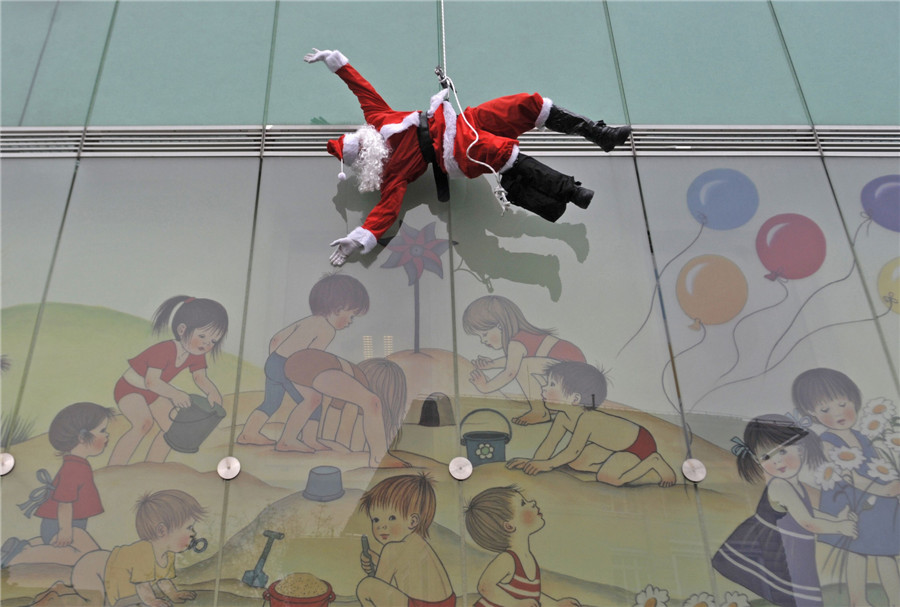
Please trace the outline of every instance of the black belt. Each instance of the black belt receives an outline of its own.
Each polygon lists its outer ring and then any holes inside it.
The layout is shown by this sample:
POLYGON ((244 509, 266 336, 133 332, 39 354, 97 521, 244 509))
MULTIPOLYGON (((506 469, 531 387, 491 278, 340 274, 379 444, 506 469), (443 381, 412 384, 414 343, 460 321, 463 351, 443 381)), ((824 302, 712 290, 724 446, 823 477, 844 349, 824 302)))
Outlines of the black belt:
POLYGON ((426 113, 422 112, 417 130, 419 146, 425 162, 432 165, 437 192, 438 201, 447 202, 450 198, 448 176, 441 168, 436 157, 428 124, 428 119, 426 113))

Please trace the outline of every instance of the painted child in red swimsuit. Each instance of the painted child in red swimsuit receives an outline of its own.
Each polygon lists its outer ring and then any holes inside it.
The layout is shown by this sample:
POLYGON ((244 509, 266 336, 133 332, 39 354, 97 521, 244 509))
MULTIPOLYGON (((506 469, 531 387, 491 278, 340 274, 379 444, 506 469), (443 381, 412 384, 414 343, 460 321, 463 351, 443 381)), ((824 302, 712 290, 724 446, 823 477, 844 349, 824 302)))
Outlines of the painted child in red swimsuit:
POLYGON ((585 356, 577 346, 555 336, 551 330, 539 328, 528 321, 517 304, 503 296, 484 296, 473 301, 465 310, 462 321, 466 333, 478 336, 483 345, 503 352, 503 356, 493 359, 481 356, 471 362, 475 368, 470 375, 470 383, 482 393, 491 393, 502 389, 516 380, 530 406, 529 411, 512 419, 515 424, 526 425, 550 421, 550 415, 540 396, 540 386, 534 376, 543 373, 548 364, 563 361, 585 362, 585 356), (500 369, 490 378, 484 371, 500 369))
POLYGON ((372 549, 361 554, 361 566, 367 574, 357 586, 357 598, 363 606, 389 607, 456 607, 456 597, 444 565, 427 540, 428 532, 436 511, 436 495, 430 478, 424 474, 408 474, 386 478, 364 493, 358 508, 370 518, 374 538, 383 545, 380 553, 372 549))
POLYGON ((530 537, 544 527, 545 521, 534 500, 528 500, 513 486, 488 488, 477 495, 469 503, 465 512, 466 528, 475 542, 483 548, 499 554, 484 570, 477 585, 480 597, 473 607, 497 607, 514 603, 523 607, 539 607, 543 605, 555 605, 559 607, 581 607, 577 599, 569 597, 557 600, 542 593, 540 569, 530 547, 530 537))
POLYGON ((592 407, 592 403, 601 403, 606 399, 607 385, 603 372, 589 364, 576 362, 562 362, 547 367, 542 394, 547 409, 558 412, 547 435, 537 449, 532 459, 514 458, 507 462, 507 468, 523 470, 526 474, 533 475, 566 465, 575 470, 594 473, 597 481, 616 486, 621 486, 638 480, 650 473, 658 474, 660 487, 670 487, 677 481, 674 471, 659 453, 654 438, 645 428, 631 421, 592 407), (572 434, 568 444, 559 452, 554 454, 558 445, 567 434, 572 434))
POLYGON ((197 388, 205 394, 211 405, 222 405, 222 396, 217 387, 207 375, 207 353, 214 358, 220 350, 228 329, 228 317, 225 308, 214 300, 179 295, 168 299, 155 311, 153 318, 153 332, 162 333, 170 323, 174 339, 158 343, 128 361, 129 366, 114 387, 114 397, 120 409, 132 426, 120 437, 110 456, 109 465, 124 465, 128 463, 140 443, 156 422, 160 429, 149 448, 146 461, 163 463, 170 450, 163 436, 172 424, 170 415, 173 410, 189 407, 191 403, 190 396, 170 383, 181 371, 188 369, 197 388))

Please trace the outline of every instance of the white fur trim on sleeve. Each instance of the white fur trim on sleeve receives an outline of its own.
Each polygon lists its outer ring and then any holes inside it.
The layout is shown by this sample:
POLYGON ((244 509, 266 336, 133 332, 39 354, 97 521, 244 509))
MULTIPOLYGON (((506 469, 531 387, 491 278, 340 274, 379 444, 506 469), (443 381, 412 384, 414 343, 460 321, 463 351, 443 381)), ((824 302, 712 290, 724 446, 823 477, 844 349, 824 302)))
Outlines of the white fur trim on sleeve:
POLYGON ((551 99, 543 96, 543 102, 542 107, 538 116, 535 122, 535 128, 542 128, 546 121, 553 106, 553 103, 551 99))
POLYGON ((324 60, 326 66, 333 72, 335 72, 345 65, 349 63, 349 60, 339 50, 334 50, 324 60))
POLYGON ((347 237, 361 244, 363 254, 370 252, 377 243, 377 241, 373 233, 361 227, 358 227, 349 233, 347 237))

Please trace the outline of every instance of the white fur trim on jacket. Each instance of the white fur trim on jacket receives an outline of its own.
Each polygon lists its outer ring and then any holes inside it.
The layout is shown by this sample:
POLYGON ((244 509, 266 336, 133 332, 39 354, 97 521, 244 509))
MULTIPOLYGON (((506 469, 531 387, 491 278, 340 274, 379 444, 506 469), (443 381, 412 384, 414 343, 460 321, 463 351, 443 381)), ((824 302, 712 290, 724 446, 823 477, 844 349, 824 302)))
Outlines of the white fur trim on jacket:
POLYGON ((431 97, 428 111, 427 112, 427 117, 429 118, 433 117, 434 114, 438 107, 448 98, 449 94, 449 89, 443 89, 431 97))
POLYGON ((324 60, 327 67, 334 73, 349 62, 346 56, 345 56, 338 50, 333 50, 324 60))
POLYGON ((361 227, 357 227, 346 236, 362 245, 362 253, 364 254, 370 252, 377 243, 377 241, 372 232, 369 231, 361 227))
POLYGON ((453 108, 449 102, 445 101, 441 104, 444 115, 445 127, 442 143, 442 153, 445 170, 450 178, 460 178, 465 177, 454 157, 454 145, 457 126, 457 116, 453 108))
POLYGON ((543 96, 543 102, 542 107, 538 116, 535 122, 535 128, 542 128, 546 121, 553 106, 553 103, 551 99, 543 96))
POLYGON ((413 126, 418 126, 419 122, 419 112, 416 111, 406 115, 400 123, 386 124, 382 126, 379 132, 385 141, 395 134, 404 131, 413 126))

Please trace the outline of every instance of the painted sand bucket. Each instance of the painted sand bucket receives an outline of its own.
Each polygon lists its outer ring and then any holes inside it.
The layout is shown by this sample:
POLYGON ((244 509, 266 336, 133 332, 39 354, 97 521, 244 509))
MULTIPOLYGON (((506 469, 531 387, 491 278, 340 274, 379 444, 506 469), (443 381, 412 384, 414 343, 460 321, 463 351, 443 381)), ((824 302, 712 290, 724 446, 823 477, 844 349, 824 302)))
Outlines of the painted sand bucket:
POLYGON ((460 431, 462 435, 461 444, 465 446, 467 451, 467 457, 474 467, 488 463, 505 461, 505 446, 511 439, 512 428, 508 420, 500 413, 492 409, 483 408, 471 411, 462 420, 460 424, 460 431), (475 431, 462 433, 463 426, 468 418, 477 413, 483 412, 492 413, 503 419, 507 427, 507 433, 495 431, 475 431))
POLYGON ((174 408, 169 414, 172 424, 164 435, 165 442, 174 450, 183 453, 194 453, 198 451, 200 445, 210 434, 226 415, 224 408, 220 405, 211 405, 207 399, 200 395, 190 394, 191 406, 184 408, 174 408))
POLYGON ((310 597, 294 597, 285 595, 280 593, 276 590, 276 586, 282 580, 278 580, 270 585, 263 593, 264 600, 269 601, 271 607, 285 607, 292 606, 315 607, 326 607, 335 600, 336 597, 330 584, 323 581, 327 588, 326 592, 316 596, 310 597))
POLYGON ((344 495, 344 490, 342 484, 341 472, 339 468, 325 465, 312 468, 309 473, 307 485, 301 494, 307 499, 322 502, 328 502, 339 498, 344 495))

